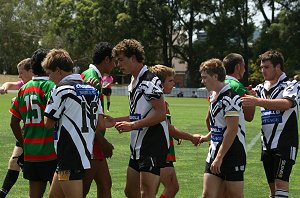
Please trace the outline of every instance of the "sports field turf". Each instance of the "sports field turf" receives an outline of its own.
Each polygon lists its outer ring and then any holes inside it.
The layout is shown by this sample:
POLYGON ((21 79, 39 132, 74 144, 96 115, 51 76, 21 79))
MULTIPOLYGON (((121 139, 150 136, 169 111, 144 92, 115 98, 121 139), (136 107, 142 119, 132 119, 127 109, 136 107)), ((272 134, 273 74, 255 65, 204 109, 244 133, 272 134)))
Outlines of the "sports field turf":
MULTIPOLYGON (((189 141, 183 141, 181 145, 175 146, 177 159, 175 166, 180 186, 180 190, 176 197, 181 198, 199 198, 202 192, 202 185, 204 166, 208 148, 208 143, 203 144, 198 147, 194 147, 189 141)), ((260 126, 259 111, 257 111, 254 121, 246 124, 246 138, 248 150, 247 159, 247 165, 245 175, 245 184, 244 193, 246 198, 264 198, 268 197, 268 189, 260 158, 260 139, 258 135, 260 132, 260 126)), ((194 133, 206 134, 207 130, 205 126, 205 117, 207 110, 208 103, 206 99, 194 98, 177 98, 167 97, 169 103, 172 116, 172 123, 179 128, 194 133)), ((129 158, 129 133, 125 134, 120 134, 113 128, 107 130, 106 135, 107 139, 114 145, 114 154, 112 158, 108 160, 113 183, 112 190, 112 194, 113 198, 120 198, 125 197, 123 191, 125 184, 125 178, 126 170, 129 158)), ((15 143, 14 137, 10 129, 10 113, 8 112, 11 98, 17 93, 10 93, 6 95, 0 95, 0 148, 1 154, 0 159, 0 186, 6 174, 8 160, 10 156, 15 143)), ((108 114, 114 117, 128 115, 128 102, 126 96, 115 96, 113 95, 111 99, 111 110, 108 114)), ((290 198, 296 198, 300 197, 300 164, 298 160, 294 166, 290 181, 290 198)), ((16 184, 7 197, 27 197, 28 187, 28 182, 20 176, 16 184)), ((92 198, 96 197, 96 189, 93 184, 88 197, 92 198)), ((44 197, 48 197, 48 188, 47 191, 44 197)))

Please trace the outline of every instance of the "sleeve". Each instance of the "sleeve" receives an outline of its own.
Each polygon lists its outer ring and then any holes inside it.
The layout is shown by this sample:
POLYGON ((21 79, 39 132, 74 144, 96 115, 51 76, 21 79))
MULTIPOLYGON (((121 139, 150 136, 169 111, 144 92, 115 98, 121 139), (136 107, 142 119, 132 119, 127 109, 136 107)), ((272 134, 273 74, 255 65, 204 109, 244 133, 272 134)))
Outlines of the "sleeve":
POLYGON ((21 115, 19 111, 19 97, 17 97, 13 102, 11 107, 9 111, 11 114, 20 119, 22 119, 21 115))
POLYGON ((161 82, 158 78, 159 77, 155 77, 150 81, 143 81, 141 84, 141 88, 143 91, 144 97, 145 97, 147 101, 149 101, 153 99, 159 99, 163 94, 161 82))
POLYGON ((58 120, 60 118, 63 111, 65 104, 64 106, 65 101, 63 100, 62 99, 62 92, 58 92, 58 89, 54 89, 56 90, 53 90, 52 94, 49 100, 45 110, 45 116, 54 120, 58 120))
POLYGON ((300 100, 300 83, 296 81, 291 81, 293 82, 289 82, 286 88, 284 89, 283 94, 283 98, 287 99, 293 102, 293 107, 300 103, 299 98, 300 100))
POLYGON ((236 96, 230 97, 228 96, 224 97, 223 102, 224 112, 225 117, 228 116, 240 116, 241 108, 241 101, 239 96, 238 95, 234 95, 236 96))

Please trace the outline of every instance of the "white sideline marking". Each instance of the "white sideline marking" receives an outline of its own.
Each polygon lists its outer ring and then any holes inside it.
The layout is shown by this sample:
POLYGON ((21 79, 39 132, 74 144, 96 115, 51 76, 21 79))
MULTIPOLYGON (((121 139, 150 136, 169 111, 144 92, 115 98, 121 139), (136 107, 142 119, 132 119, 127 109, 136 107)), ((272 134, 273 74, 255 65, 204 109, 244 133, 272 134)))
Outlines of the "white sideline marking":
POLYGON ((251 141, 247 146, 246 144, 246 153, 252 149, 252 148, 260 138, 261 137, 261 133, 258 133, 251 141))

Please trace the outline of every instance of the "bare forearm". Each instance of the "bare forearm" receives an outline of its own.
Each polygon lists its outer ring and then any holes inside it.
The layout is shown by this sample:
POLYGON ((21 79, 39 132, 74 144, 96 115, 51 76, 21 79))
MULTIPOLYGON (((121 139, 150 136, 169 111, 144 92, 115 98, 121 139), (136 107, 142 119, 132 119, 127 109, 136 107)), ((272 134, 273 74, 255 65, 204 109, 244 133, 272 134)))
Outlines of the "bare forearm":
POLYGON ((193 135, 189 133, 182 131, 174 126, 170 124, 169 125, 169 132, 171 136, 177 139, 191 140, 193 139, 193 135))
POLYGON ((18 119, 12 117, 11 120, 11 121, 10 125, 15 137, 19 143, 21 143, 23 146, 23 139, 22 130, 20 125, 20 121, 19 123, 18 119))
POLYGON ((166 115, 165 110, 155 109, 152 110, 146 117, 140 120, 134 122, 133 129, 135 129, 145 127, 149 127, 157 124, 165 120, 166 120, 166 115))
POLYGON ((262 107, 266 108, 267 109, 274 110, 278 110, 283 111, 288 109, 292 107, 293 103, 293 102, 287 99, 276 99, 272 100, 268 99, 264 99, 258 98, 256 101, 256 105, 262 107))

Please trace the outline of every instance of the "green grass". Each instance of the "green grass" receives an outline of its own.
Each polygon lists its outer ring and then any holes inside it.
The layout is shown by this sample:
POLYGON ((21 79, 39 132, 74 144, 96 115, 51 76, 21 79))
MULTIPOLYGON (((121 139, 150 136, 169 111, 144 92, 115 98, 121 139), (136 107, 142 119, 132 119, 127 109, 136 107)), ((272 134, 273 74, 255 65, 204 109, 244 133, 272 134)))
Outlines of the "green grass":
MULTIPOLYGON (((180 186, 180 190, 176 196, 180 198, 195 198, 200 196, 202 192, 203 178, 203 174, 208 147, 206 143, 198 147, 194 147, 190 142, 185 141, 180 145, 176 147, 176 151, 177 161, 175 165, 180 186)), ((172 123, 180 129, 194 133, 206 134, 205 118, 207 110, 208 103, 206 99, 192 98, 172 98, 167 98, 169 103, 172 116, 172 123)), ((106 137, 113 143, 115 148, 113 157, 108 160, 113 183, 112 192, 114 198, 120 198, 125 197, 123 191, 125 184, 126 171, 129 158, 129 134, 120 134, 114 129, 107 129, 106 137)), ((260 141, 259 139, 249 152, 248 150, 247 165, 245 176, 245 186, 244 190, 246 198, 264 198, 268 196, 268 189, 264 173, 260 159, 260 141)), ((9 127, 10 115, 8 111, 10 106, 10 100, 16 93, 9 94, 0 96, 0 118, 1 122, 0 129, 0 148, 1 152, 0 161, 0 184, 5 176, 7 168, 7 163, 15 143, 14 137, 9 127)), ((111 101, 111 110, 108 115, 115 117, 129 114, 127 96, 112 96, 111 101)), ((290 181, 290 198, 299 197, 300 191, 300 166, 298 161, 293 169, 290 181)), ((16 184, 10 192, 8 197, 27 197, 28 187, 28 181, 24 180, 21 175, 16 184)), ((260 126, 259 111, 257 113, 254 121, 246 124, 247 133, 246 140, 248 145, 260 131, 260 126)), ((96 189, 93 184, 88 197, 92 198, 96 197, 96 189)), ((47 191, 45 197, 49 196, 47 191)))

